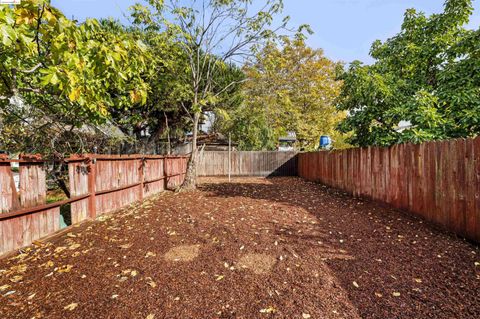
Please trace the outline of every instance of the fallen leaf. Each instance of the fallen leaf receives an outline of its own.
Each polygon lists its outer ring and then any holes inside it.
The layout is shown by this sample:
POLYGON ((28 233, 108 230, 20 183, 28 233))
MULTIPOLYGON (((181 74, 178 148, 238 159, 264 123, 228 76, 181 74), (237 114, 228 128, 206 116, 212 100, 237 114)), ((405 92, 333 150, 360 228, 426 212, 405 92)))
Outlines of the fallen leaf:
POLYGON ((10 279, 11 282, 16 283, 22 280, 23 278, 23 276, 17 275, 11 278, 10 279))
POLYGON ((218 275, 216 279, 216 281, 219 281, 224 279, 224 276, 222 275, 218 275))
POLYGON ((64 311, 65 310, 73 311, 78 305, 78 303, 72 303, 64 307, 64 311))
POLYGON ((375 292, 375 296, 380 298, 384 296, 380 293, 376 292, 375 292))
POLYGON ((302 316, 303 319, 307 319, 311 318, 311 315, 307 314, 308 313, 303 313, 302 316))
POLYGON ((355 281, 353 281, 353 286, 356 286, 354 287, 359 288, 359 286, 357 282, 355 281))
POLYGON ((155 257, 157 255, 155 253, 151 252, 147 252, 147 255, 146 253, 145 258, 151 257, 155 257))
POLYGON ((154 314, 151 314, 147 315, 148 316, 144 319, 154 319, 155 315, 154 314))
POLYGON ((60 253, 66 249, 66 247, 60 246, 61 247, 57 247, 55 250, 55 253, 60 253))
POLYGON ((33 299, 35 297, 36 293, 34 293, 30 295, 26 298, 29 300, 33 299))
POLYGON ((26 264, 21 264, 19 265, 13 266, 9 269, 13 272, 22 273, 26 272, 26 271, 28 267, 26 264))
POLYGON ((275 313, 276 311, 277 310, 273 307, 271 306, 267 308, 265 308, 260 310, 260 313, 275 313))
POLYGON ((421 283, 422 283, 422 279, 418 278, 413 279, 416 281, 414 282, 421 283))
POLYGON ((69 246, 68 249, 70 250, 74 250, 79 248, 80 247, 82 246, 79 244, 73 244, 69 246))
POLYGON ((66 265, 59 267, 57 271, 57 272, 62 273, 70 272, 73 267, 73 265, 66 265))
POLYGON ((125 244, 118 246, 123 249, 128 249, 132 247, 134 245, 130 243, 131 244, 125 244))
POLYGON ((0 291, 4 291, 11 287, 10 285, 6 284, 2 286, 0 286, 0 291))
POLYGON ((111 296, 111 299, 117 299, 119 295, 115 294, 111 296))
POLYGON ((393 292, 392 296, 393 295, 395 297, 399 297, 401 295, 400 292, 393 292))

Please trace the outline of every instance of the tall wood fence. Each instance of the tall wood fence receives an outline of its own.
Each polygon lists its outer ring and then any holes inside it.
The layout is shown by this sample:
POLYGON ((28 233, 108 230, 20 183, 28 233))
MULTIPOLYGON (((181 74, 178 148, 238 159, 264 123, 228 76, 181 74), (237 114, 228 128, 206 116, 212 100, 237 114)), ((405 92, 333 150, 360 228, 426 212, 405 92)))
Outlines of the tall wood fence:
POLYGON ((350 149, 342 151, 305 153, 299 155, 299 176, 344 190, 356 196, 363 196, 388 203, 399 209, 410 211, 463 237, 480 242, 480 137, 473 139, 462 139, 424 143, 419 145, 407 144, 398 145, 388 148, 373 147, 350 149))
POLYGON ((297 176, 297 152, 281 152, 259 151, 232 151, 229 158, 229 151, 207 151, 200 153, 199 162, 197 169, 198 176, 228 176, 229 172, 234 176, 297 176))
POLYGON ((71 223, 75 224, 87 219, 92 219, 102 214, 113 211, 145 197, 162 191, 167 188, 173 188, 178 186, 182 183, 185 176, 188 158, 184 156, 168 157, 135 155, 131 156, 91 155, 85 155, 72 157, 66 160, 68 167, 70 198, 47 205, 46 173, 46 163, 38 157, 25 156, 18 160, 9 159, 4 156, 0 158, 0 255, 18 248, 26 246, 36 240, 54 233, 60 229, 60 207, 70 204, 71 223), (11 165, 12 161, 19 163, 19 187, 18 192, 14 180, 11 165))

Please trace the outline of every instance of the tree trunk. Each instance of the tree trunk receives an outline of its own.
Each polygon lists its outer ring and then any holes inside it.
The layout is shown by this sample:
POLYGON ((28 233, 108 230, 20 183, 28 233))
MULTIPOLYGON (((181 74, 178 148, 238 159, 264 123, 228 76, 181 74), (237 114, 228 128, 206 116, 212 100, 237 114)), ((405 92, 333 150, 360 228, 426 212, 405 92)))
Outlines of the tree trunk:
POLYGON ((68 187, 64 177, 65 177, 62 173, 63 164, 61 162, 56 168, 54 164, 54 166, 51 172, 51 176, 53 177, 54 181, 57 185, 64 193, 69 199, 71 195, 68 187))
POLYGON ((168 121, 168 116, 167 118, 165 111, 164 113, 166 126, 167 134, 167 155, 171 155, 171 148, 170 131, 168 121))
POLYGON ((198 159, 197 152, 197 145, 198 125, 201 114, 198 112, 194 114, 193 122, 192 149, 191 156, 188 163, 187 168, 185 179, 181 187, 182 190, 196 190, 197 174, 197 163, 198 159))

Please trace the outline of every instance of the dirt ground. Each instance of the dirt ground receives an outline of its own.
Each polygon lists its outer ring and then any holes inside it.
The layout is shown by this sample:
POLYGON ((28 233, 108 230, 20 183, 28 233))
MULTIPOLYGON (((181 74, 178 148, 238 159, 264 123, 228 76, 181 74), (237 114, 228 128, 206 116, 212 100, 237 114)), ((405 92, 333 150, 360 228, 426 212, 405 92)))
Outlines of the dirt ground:
POLYGON ((407 215, 372 202, 352 198, 338 191, 297 178, 251 179, 236 179, 230 184, 222 180, 204 180, 199 191, 184 193, 164 193, 143 203, 81 225, 44 243, 37 242, 22 253, 0 261, 0 318, 343 318, 480 318, 480 253, 479 248, 407 215))

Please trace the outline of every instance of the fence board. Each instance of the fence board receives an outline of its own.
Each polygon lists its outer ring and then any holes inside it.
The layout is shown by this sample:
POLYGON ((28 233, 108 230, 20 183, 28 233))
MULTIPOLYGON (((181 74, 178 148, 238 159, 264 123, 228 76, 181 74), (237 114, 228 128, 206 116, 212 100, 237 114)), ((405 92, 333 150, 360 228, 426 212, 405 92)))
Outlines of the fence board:
POLYGON ((472 139, 462 139, 424 143, 417 145, 410 144, 396 145, 389 148, 368 147, 368 148, 329 152, 303 153, 298 155, 298 172, 301 177, 345 190, 355 196, 365 196, 380 201, 388 203, 397 208, 410 211, 463 237, 480 242, 480 137, 472 139))
MULTIPOLYGON (((87 164, 83 162, 73 162, 68 165, 69 173, 69 183, 70 193, 72 197, 84 195, 89 193, 88 186, 88 178, 89 168, 87 164)), ((71 204, 71 214, 72 224, 78 223, 88 218, 88 203, 89 199, 87 197, 86 199, 72 203, 71 204)))
MULTIPOLYGON (((297 152, 271 152, 255 151, 251 152, 237 151, 231 152, 231 176, 296 176, 298 173, 297 152)), ((228 151, 208 151, 201 153, 197 169, 197 176, 228 176, 228 151)))

